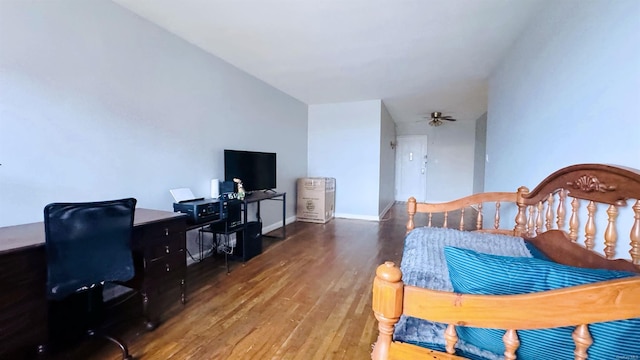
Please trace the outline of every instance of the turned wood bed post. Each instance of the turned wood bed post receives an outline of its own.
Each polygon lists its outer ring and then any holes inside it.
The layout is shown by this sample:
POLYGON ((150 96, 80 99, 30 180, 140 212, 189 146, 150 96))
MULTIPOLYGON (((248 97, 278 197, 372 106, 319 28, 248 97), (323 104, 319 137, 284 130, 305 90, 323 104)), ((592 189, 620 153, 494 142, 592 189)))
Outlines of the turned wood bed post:
POLYGON ((379 334, 371 355, 372 360, 382 360, 387 359, 395 325, 401 316, 403 308, 403 289, 402 274, 399 268, 397 268, 393 262, 388 261, 376 268, 376 275, 373 285, 373 291, 372 306, 375 316, 378 321, 378 326, 379 334))
POLYGON ((640 265, 640 200, 637 200, 635 204, 632 208, 634 212, 634 222, 630 234, 630 248, 629 252, 631 256, 634 265, 640 265))
POLYGON ((523 201, 523 196, 529 193, 529 188, 522 186, 518 188, 516 201, 518 210, 516 217, 516 223, 514 231, 515 236, 521 237, 526 236, 526 222, 527 224, 526 209, 527 205, 523 201))
POLYGON ((476 230, 481 230, 483 227, 483 215, 482 211, 483 209, 483 205, 484 204, 480 203, 478 205, 478 211, 476 221, 476 230))
POLYGON ((565 200, 567 195, 567 191, 563 189, 559 191, 559 202, 557 210, 557 229, 562 230, 564 230, 565 222, 566 211, 565 206, 565 200))
POLYGON ((414 217, 417 211, 417 202, 415 198, 411 196, 408 200, 407 204, 408 220, 406 227, 407 231, 405 232, 408 233, 414 229, 415 225, 414 221, 414 217))
POLYGON ((608 223, 604 235, 605 244, 604 251, 606 258, 610 260, 614 258, 618 235, 617 236, 616 223, 616 219, 618 215, 618 211, 616 206, 610 205, 607 210, 608 218, 608 223))
POLYGON ((554 220, 553 211, 553 207, 554 199, 553 194, 550 194, 547 200, 547 209, 545 219, 545 223, 546 231, 553 229, 553 218, 554 220))

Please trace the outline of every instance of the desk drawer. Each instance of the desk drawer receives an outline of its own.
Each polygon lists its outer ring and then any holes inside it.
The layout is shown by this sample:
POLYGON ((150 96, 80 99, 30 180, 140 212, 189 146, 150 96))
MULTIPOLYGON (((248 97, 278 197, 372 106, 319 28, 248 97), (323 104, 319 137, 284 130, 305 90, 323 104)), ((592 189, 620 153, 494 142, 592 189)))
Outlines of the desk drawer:
POLYGON ((40 299, 33 299, 16 305, 7 311, 0 312, 0 358, 4 359, 3 354, 13 351, 23 350, 28 353, 35 353, 37 345, 45 344, 47 337, 47 302, 40 299))
POLYGON ((184 276, 185 272, 175 271, 161 278, 157 278, 145 283, 145 292, 149 294, 161 295, 169 291, 182 288, 184 285, 185 278, 184 276))
POLYGON ((0 313, 10 310, 15 306, 32 299, 44 299, 46 295, 46 289, 45 287, 47 274, 45 250, 43 246, 22 251, 5 254, 0 257, 0 282, 2 290, 0 293, 0 313))
POLYGON ((145 259, 148 261, 154 261, 160 258, 170 257, 178 253, 184 253, 185 249, 185 238, 184 233, 173 233, 175 234, 165 237, 161 237, 150 239, 148 245, 145 249, 145 259))
POLYGON ((147 281, 152 281, 155 279, 161 279, 174 273, 184 274, 186 270, 186 259, 185 250, 184 249, 166 256, 154 259, 146 262, 145 275, 147 281))
POLYGON ((48 338, 47 323, 47 306, 45 285, 46 281, 46 261, 44 245, 19 251, 7 253, 0 255, 0 359, 20 359, 25 354, 35 355, 37 345, 45 344, 48 338))
POLYGON ((184 219, 176 219, 178 220, 165 221, 158 223, 154 223, 143 226, 135 230, 139 231, 139 235, 142 235, 138 238, 143 242, 142 244, 144 247, 144 242, 149 241, 151 239, 173 236, 175 234, 184 233, 186 230, 186 224, 184 219))

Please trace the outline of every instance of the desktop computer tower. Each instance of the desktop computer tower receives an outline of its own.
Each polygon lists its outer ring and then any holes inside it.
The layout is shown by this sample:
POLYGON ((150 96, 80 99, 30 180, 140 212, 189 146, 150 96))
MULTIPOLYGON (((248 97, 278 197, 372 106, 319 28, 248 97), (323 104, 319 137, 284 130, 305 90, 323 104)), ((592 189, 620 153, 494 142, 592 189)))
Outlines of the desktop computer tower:
POLYGON ((237 233, 237 240, 236 247, 234 251, 234 255, 242 258, 243 261, 247 261, 252 258, 262 253, 262 242, 261 233, 262 223, 257 221, 247 222, 244 226, 244 230, 237 233))
POLYGON ((226 208, 226 221, 228 228, 234 228, 242 224, 242 202, 238 200, 227 200, 225 210, 226 208))

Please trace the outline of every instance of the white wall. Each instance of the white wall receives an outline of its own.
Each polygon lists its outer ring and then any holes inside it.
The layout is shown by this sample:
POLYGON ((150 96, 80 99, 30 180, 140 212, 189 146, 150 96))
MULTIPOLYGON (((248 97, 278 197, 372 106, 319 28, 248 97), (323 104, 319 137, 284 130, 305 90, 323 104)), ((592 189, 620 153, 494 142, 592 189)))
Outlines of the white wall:
POLYGON ((486 139, 487 117, 487 113, 486 113, 476 120, 475 138, 474 157, 473 193, 479 193, 484 192, 484 181, 486 157, 486 139))
MULTIPOLYGON (((489 83, 489 101, 487 135, 487 151, 490 161, 486 164, 485 191, 515 190, 520 184, 532 187, 554 171, 567 165, 579 163, 608 163, 640 168, 640 38, 640 3, 636 0, 592 0, 588 1, 564 0, 549 3, 514 45, 502 63, 491 76, 489 83)), ((630 212, 620 212, 621 223, 631 219, 630 212)))
POLYGON ((395 123, 383 102, 382 104, 381 111, 380 144, 380 157, 379 176, 380 182, 379 203, 378 214, 381 219, 395 202, 395 150, 391 148, 390 142, 396 142, 396 136, 395 123))
MULTIPOLYGON (((141 207, 172 210, 171 188, 190 187, 197 196, 209 196, 209 179, 223 177, 223 148, 278 152, 278 190, 289 192, 288 216, 295 215, 295 179, 307 175, 307 106, 109 1, 44 1, 34 2, 3 0, 0 4, 0 174, 0 226, 41 221, 44 204, 56 201, 84 201, 134 196, 141 207)), ((262 210, 265 225, 279 223, 281 214, 278 205, 265 204, 262 210)))
POLYGON ((490 77, 487 135, 487 151, 490 161, 486 165, 485 187, 487 191, 514 189, 519 185, 536 183, 555 170, 570 164, 589 162, 610 163, 640 168, 640 20, 640 3, 636 0, 621 0, 613 2, 604 0, 579 1, 565 0, 550 3, 517 42, 503 62, 490 77))
POLYGON ((448 122, 438 127, 429 126, 427 122, 411 123, 397 123, 397 135, 428 135, 427 189, 427 196, 426 201, 431 202, 449 201, 472 194, 473 189, 475 134, 475 122, 458 121, 454 123, 448 122))
POLYGON ((356 102, 310 105, 308 112, 308 176, 336 177, 336 216, 341 217, 377 220, 379 210, 380 176, 381 128, 381 99, 356 102))

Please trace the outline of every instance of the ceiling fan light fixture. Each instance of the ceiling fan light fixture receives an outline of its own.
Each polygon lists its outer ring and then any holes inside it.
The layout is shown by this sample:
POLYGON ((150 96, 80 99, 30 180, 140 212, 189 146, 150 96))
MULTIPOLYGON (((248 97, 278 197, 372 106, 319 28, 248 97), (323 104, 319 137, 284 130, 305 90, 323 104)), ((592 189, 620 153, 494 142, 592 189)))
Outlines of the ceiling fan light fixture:
POLYGON ((444 124, 443 120, 450 121, 455 121, 457 120, 448 115, 444 116, 442 112, 436 111, 431 113, 431 118, 429 122, 429 125, 434 126, 440 126, 444 124))

